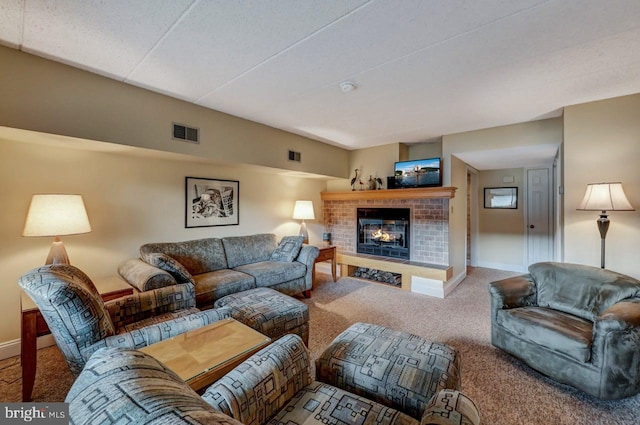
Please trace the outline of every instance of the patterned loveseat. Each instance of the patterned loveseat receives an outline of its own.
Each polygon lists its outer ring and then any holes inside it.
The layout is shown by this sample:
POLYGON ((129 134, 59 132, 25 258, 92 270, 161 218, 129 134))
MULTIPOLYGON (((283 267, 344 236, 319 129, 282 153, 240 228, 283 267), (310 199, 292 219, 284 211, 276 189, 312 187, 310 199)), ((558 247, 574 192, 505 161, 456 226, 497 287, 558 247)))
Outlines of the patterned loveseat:
POLYGON ((201 397, 194 392, 176 375, 155 359, 138 351, 107 348, 95 353, 69 392, 65 401, 69 404, 70 422, 77 425, 108 422, 150 424, 231 424, 235 425, 288 424, 326 425, 348 423, 363 425, 371 424, 442 425, 474 425, 480 423, 474 403, 456 390, 443 390, 436 394, 420 419, 416 420, 402 412, 327 384, 312 380, 309 354, 298 335, 286 335, 251 357, 206 390, 201 397))
POLYGON ((118 268, 119 274, 130 284, 141 291, 187 282, 195 284, 196 304, 199 308, 211 308, 215 301, 227 295, 259 287, 269 287, 287 295, 302 294, 308 297, 312 286, 312 275, 314 262, 319 253, 318 247, 303 245, 303 238, 299 236, 284 236, 278 245, 274 234, 258 234, 247 236, 201 239, 181 242, 153 243, 143 244, 140 249, 141 258, 125 260, 118 268))

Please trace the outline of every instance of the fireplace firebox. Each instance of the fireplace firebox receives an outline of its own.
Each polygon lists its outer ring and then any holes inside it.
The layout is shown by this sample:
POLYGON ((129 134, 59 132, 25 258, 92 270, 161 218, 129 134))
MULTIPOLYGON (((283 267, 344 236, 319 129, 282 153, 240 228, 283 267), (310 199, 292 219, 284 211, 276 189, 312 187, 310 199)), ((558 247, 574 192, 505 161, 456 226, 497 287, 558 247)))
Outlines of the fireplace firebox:
POLYGON ((357 252, 361 253, 401 259, 410 259, 410 246, 409 242, 410 232, 410 209, 406 208, 357 208, 357 252))

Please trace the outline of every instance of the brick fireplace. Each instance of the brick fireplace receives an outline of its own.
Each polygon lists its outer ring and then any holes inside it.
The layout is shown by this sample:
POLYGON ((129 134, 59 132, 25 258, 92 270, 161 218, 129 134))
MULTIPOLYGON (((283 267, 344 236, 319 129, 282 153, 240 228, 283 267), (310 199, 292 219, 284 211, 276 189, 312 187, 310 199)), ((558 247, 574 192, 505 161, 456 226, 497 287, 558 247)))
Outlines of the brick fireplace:
MULTIPOLYGON (((357 231, 357 208, 405 208, 410 210, 410 223, 409 248, 411 261, 440 265, 448 265, 449 261, 449 228, 448 223, 449 197, 419 198, 412 198, 408 195, 402 199, 386 198, 382 191, 396 196, 402 189, 381 191, 364 191, 354 194, 353 199, 329 199, 323 196, 323 214, 325 231, 332 233, 332 243, 340 251, 355 253, 357 249, 358 236, 357 231), (367 192, 371 195, 371 199, 367 199, 367 192)), ((346 191, 345 198, 349 197, 346 191)))

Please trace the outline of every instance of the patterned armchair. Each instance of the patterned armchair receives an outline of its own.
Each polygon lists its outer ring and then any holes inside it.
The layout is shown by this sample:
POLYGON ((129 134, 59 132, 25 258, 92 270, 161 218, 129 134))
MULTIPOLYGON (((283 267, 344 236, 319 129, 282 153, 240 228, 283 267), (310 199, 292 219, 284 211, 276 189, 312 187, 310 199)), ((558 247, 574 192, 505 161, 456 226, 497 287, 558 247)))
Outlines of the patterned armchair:
POLYGON ((19 284, 37 305, 67 363, 74 374, 80 373, 88 358, 99 348, 110 347, 140 348, 230 316, 230 310, 223 308, 201 311, 195 307, 195 296, 193 284, 186 283, 130 295, 104 303, 90 278, 76 267, 69 265, 47 265, 30 270, 19 279, 19 284))

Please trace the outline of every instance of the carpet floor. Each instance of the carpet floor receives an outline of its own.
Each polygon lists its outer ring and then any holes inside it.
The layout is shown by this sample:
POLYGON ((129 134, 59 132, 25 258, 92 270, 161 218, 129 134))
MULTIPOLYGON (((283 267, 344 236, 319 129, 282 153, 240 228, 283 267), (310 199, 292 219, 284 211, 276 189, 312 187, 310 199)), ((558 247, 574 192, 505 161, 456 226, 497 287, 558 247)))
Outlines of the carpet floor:
MULTIPOLYGON (((617 401, 601 401, 572 388, 552 381, 492 346, 490 342, 490 303, 488 291, 489 282, 514 275, 514 273, 478 268, 470 270, 468 277, 445 299, 438 299, 351 278, 341 278, 335 284, 327 273, 317 273, 318 282, 311 299, 301 299, 310 307, 310 337, 309 348, 313 358, 317 358, 324 348, 341 332, 354 322, 368 322, 416 334, 428 339, 449 344, 460 351, 462 358, 462 391, 476 401, 481 413, 482 423, 498 425, 550 425, 614 425, 619 424, 640 425, 640 395, 617 401)), ((74 380, 56 347, 49 347, 38 351, 38 369, 33 397, 35 401, 62 401, 74 380)), ((21 387, 19 357, 0 361, 0 400, 7 402, 20 401, 21 387)))

